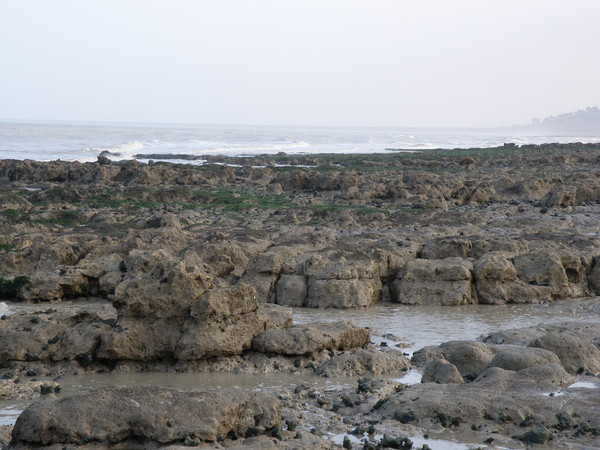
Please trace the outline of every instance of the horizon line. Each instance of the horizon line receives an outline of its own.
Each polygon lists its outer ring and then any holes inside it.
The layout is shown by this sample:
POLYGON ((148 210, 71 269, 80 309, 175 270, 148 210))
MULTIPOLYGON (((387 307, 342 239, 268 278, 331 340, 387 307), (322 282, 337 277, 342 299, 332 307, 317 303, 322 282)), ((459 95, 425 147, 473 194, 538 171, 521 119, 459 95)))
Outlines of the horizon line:
POLYGON ((156 122, 104 121, 49 119, 14 119, 0 118, 0 124, 46 125, 84 125, 104 127, 111 126, 123 126, 146 127, 151 126, 174 127, 240 127, 249 128, 253 127, 258 128, 318 128, 341 129, 380 129, 441 130, 502 130, 519 128, 527 126, 531 124, 519 125, 491 126, 420 126, 394 125, 293 125, 289 124, 281 125, 268 124, 216 123, 180 122, 156 122))

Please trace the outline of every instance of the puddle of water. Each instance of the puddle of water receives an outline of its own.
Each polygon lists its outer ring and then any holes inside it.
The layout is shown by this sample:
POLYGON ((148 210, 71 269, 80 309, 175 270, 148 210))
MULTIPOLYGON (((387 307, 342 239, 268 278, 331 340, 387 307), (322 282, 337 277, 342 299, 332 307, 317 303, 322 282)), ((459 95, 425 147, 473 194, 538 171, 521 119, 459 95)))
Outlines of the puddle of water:
POLYGON ((564 395, 564 392, 558 391, 554 391, 556 392, 550 392, 541 394, 544 396, 551 397, 558 397, 564 395))
MULTIPOLYGON (((456 450, 464 450, 473 449, 474 444, 460 443, 453 440, 442 439, 438 439, 431 437, 426 438, 419 436, 414 436, 406 435, 413 443, 413 448, 417 449, 426 444, 433 449, 456 450)), ((327 438, 338 445, 343 445, 344 439, 346 437, 354 444, 359 444, 369 440, 366 432, 361 438, 354 435, 342 433, 343 434, 338 434, 326 435, 327 438)), ((376 434, 372 436, 371 441, 378 441, 384 436, 380 434, 376 434)), ((478 444, 476 448, 487 448, 489 447, 478 444)), ((494 446, 497 449, 504 449, 505 447, 494 446)))
MULTIPOLYGON (((336 310, 301 308, 294 308, 294 323, 308 323, 318 321, 330 321, 347 320, 358 326, 367 327, 382 335, 391 334, 399 338, 405 338, 413 344, 400 350, 409 354, 425 346, 436 345, 449 340, 473 340, 482 335, 505 329, 526 327, 542 323, 561 322, 567 320, 589 320, 589 316, 560 315, 548 308, 541 305, 496 305, 430 306, 379 304, 366 309, 352 310, 336 310)), ((394 348, 398 342, 375 335, 371 337, 374 343, 386 342, 389 347, 394 348)))
POLYGON ((271 373, 267 374, 201 373, 107 373, 101 374, 70 375, 61 377, 58 381, 62 389, 59 396, 71 394, 94 388, 124 386, 157 386, 184 389, 247 389, 266 392, 292 389, 300 385, 304 385, 309 388, 322 388, 334 390, 338 390, 349 387, 357 387, 356 378, 347 377, 341 378, 325 378, 312 374, 271 373))
POLYGON ((568 389, 577 388, 594 389, 598 389, 598 387, 595 383, 589 382, 576 382, 569 386, 568 385, 568 389))
POLYGON ((411 385, 420 383, 421 382, 422 374, 419 370, 413 369, 407 371, 403 377, 399 378, 392 378, 392 381, 411 385))
POLYGON ((31 402, 29 401, 13 401, 8 402, 0 408, 0 425, 10 425, 14 424, 17 418, 20 414, 31 402))

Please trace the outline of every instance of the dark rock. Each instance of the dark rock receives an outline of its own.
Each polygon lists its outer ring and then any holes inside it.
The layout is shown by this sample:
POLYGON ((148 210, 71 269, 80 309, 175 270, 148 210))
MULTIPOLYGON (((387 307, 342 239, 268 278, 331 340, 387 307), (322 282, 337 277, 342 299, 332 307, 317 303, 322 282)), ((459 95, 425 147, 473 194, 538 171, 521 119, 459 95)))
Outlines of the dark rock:
POLYGON ((553 439, 553 433, 544 426, 538 426, 521 435, 517 435, 513 437, 527 444, 544 444, 549 441, 553 439))

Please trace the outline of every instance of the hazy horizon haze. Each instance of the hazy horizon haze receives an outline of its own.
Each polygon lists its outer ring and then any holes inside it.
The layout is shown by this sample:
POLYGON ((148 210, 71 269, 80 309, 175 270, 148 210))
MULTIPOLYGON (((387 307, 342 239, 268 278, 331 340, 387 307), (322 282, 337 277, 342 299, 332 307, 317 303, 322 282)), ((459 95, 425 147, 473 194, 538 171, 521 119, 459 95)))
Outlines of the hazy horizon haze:
POLYGON ((600 35, 596 22, 600 14, 600 2, 589 0, 476 1, 472 0, 414 2, 383 0, 374 2, 332 0, 327 2, 223 1, 114 1, 92 2, 31 0, 27 2, 3 2, 0 8, 0 119, 7 120, 298 126, 433 127, 497 127, 526 124, 534 119, 600 105, 600 61, 596 56, 600 35))

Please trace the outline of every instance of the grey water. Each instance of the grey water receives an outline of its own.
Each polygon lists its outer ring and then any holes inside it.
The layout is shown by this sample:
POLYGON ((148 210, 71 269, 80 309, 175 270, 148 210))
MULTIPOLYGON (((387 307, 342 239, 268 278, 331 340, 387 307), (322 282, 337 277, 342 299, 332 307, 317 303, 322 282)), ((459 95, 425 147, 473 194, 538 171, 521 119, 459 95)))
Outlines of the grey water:
POLYGON ((291 154, 346 153, 382 153, 402 149, 408 151, 422 151, 435 148, 450 149, 455 148, 494 147, 509 142, 517 144, 536 144, 552 142, 600 142, 600 130, 597 136, 559 135, 528 135, 516 128, 491 129, 395 128, 286 127, 261 126, 186 125, 148 124, 39 123, 0 123, 0 159, 28 159, 42 161, 59 160, 84 162, 95 161, 100 153, 108 152, 110 158, 116 160, 130 159, 137 155, 159 154, 200 156, 205 155, 248 156, 283 152, 291 154))

